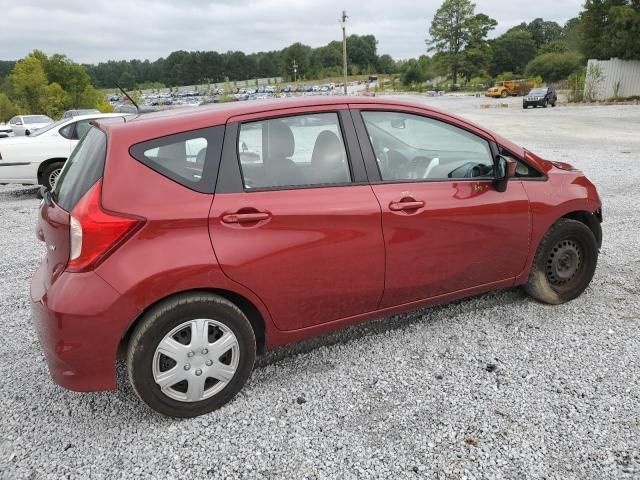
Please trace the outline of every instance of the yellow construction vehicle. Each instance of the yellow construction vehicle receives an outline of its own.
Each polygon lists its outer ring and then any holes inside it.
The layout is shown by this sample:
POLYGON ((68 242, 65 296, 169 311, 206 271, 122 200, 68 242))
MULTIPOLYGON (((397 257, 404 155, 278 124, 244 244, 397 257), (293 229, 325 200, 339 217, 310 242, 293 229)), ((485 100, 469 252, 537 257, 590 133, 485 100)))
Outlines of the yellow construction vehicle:
POLYGON ((485 95, 489 97, 500 98, 505 98, 508 96, 520 96, 524 95, 537 86, 535 79, 523 79, 519 80, 512 80, 497 82, 493 87, 488 89, 485 95))

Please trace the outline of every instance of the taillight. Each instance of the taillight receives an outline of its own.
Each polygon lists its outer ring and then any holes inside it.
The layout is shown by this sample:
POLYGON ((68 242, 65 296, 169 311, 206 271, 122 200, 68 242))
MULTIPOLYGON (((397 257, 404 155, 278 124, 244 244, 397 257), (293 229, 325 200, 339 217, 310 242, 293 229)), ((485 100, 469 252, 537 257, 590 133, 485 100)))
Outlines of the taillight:
POLYGON ((72 211, 70 218, 70 255, 67 270, 73 272, 81 272, 91 270, 99 264, 124 241, 143 225, 144 219, 104 211, 100 204, 102 181, 99 181, 83 196, 72 211))

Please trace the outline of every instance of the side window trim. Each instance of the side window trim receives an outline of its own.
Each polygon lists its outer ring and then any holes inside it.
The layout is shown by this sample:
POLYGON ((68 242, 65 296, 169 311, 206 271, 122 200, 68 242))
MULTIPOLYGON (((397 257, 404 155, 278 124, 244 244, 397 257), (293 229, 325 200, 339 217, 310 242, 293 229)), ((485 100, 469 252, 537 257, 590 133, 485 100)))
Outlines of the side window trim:
POLYGON ((465 131, 487 142, 492 156, 492 161, 495 165, 496 160, 496 156, 494 148, 495 142, 494 138, 487 138, 473 131, 451 122, 436 116, 431 116, 425 113, 421 113, 399 109, 369 108, 365 109, 357 108, 351 108, 352 113, 356 130, 363 154, 365 164, 371 185, 372 184, 430 183, 472 181, 470 182, 486 181, 493 182, 493 178, 485 177, 457 178, 410 179, 384 180, 381 176, 374 149, 362 115, 363 112, 379 112, 398 113, 423 117, 427 119, 444 123, 465 131))
POLYGON ((298 190, 314 188, 324 188, 363 185, 368 184, 367 174, 354 125, 354 121, 349 109, 339 109, 288 112, 279 112, 275 115, 269 115, 244 121, 231 121, 227 123, 220 167, 215 192, 220 193, 245 193, 287 190, 298 190), (244 181, 239 155, 240 128, 242 124, 305 115, 321 114, 334 113, 338 116, 339 127, 346 153, 352 179, 350 183, 334 184, 320 184, 285 186, 258 188, 245 188, 244 181))
POLYGON ((139 162, 161 175, 189 189, 201 193, 214 194, 225 135, 225 125, 219 125, 195 130, 187 131, 146 140, 131 146, 129 150, 130 155, 139 162), (151 162, 145 157, 144 152, 153 148, 201 137, 207 140, 207 149, 201 178, 197 181, 190 181, 158 163, 151 162))

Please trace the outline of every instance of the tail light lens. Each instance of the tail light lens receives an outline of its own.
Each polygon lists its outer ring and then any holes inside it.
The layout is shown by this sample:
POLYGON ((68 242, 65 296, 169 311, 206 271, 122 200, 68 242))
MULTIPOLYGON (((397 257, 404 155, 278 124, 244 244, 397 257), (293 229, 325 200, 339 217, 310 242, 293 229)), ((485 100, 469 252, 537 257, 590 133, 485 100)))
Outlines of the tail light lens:
POLYGON ((70 221, 70 255, 67 270, 71 272, 82 272, 94 269, 123 242, 139 229, 144 223, 144 219, 105 211, 100 204, 102 181, 99 181, 83 196, 71 212, 70 221))

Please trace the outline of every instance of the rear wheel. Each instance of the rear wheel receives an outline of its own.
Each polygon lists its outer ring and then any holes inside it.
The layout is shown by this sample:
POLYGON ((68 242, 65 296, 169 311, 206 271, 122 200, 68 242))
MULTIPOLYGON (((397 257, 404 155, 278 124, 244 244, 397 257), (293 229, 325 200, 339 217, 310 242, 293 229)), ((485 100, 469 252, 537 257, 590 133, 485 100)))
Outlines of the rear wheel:
POLYGON ((64 162, 53 162, 45 167, 42 176, 42 184, 50 190, 54 190, 53 189, 62 169, 64 165, 64 162))
POLYGON ((255 336, 250 323, 240 309, 224 298, 205 292, 196 292, 176 296, 160 303, 147 312, 133 334, 128 346, 127 363, 130 381, 137 395, 154 410, 165 415, 176 417, 193 417, 208 413, 224 405, 232 399, 247 381, 254 364, 256 348, 255 336))
POLYGON ((534 298, 545 303, 554 304, 561 304, 580 296, 589 284, 595 272, 598 255, 598 247, 596 239, 593 233, 587 226, 580 222, 568 219, 560 219, 547 233, 542 239, 535 256, 528 282, 524 287, 525 291, 534 298))
POLYGON ((508 96, 508 92, 505 90, 503 90, 500 95, 501 98, 506 98, 508 96))

